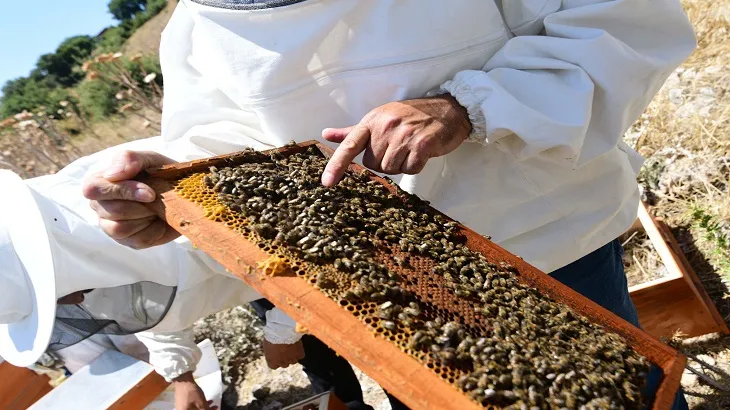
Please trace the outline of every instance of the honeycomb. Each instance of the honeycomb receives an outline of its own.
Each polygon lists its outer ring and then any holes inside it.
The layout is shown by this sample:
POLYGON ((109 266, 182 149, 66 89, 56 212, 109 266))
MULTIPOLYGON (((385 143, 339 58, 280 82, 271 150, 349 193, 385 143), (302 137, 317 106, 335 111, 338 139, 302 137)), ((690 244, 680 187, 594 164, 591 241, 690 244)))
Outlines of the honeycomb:
MULTIPOLYGON (((345 296, 359 284, 350 275, 338 269, 331 263, 320 264, 304 260, 283 246, 279 246, 258 234, 244 214, 230 208, 220 201, 217 193, 205 183, 207 172, 197 172, 175 180, 173 186, 178 195, 202 207, 206 218, 224 224, 272 256, 257 267, 267 275, 280 274, 290 269, 309 284, 339 304, 342 308, 357 318, 377 337, 389 340, 401 350, 418 361, 460 392, 468 395, 468 389, 464 389, 464 380, 469 377, 473 368, 457 363, 446 364, 423 349, 414 348, 410 342, 417 330, 398 322, 388 320, 379 315, 379 309, 389 302, 381 303, 353 300, 345 296)), ((438 263, 430 257, 404 251, 396 244, 388 244, 379 247, 375 256, 377 261, 399 276, 401 288, 418 299, 420 312, 419 318, 425 322, 460 323, 470 333, 476 335, 494 335, 500 328, 514 325, 501 320, 497 315, 486 315, 483 308, 460 296, 442 275, 431 274, 438 263)), ((472 400, 487 409, 510 408, 528 408, 522 400, 517 406, 515 397, 497 397, 476 399, 471 395, 472 400)), ((518 275, 511 267, 503 264, 493 267, 498 271, 512 275, 518 275)), ((524 350, 529 341, 514 336, 514 345, 524 350)), ((577 408, 579 403, 568 402, 562 402, 564 408, 577 408)))

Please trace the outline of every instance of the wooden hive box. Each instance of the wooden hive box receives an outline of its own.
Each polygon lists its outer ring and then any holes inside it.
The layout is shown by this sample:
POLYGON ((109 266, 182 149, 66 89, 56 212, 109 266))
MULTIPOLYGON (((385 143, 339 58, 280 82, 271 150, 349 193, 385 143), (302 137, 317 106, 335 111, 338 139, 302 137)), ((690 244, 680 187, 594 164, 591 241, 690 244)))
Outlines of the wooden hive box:
POLYGON ((637 309, 642 328, 649 334, 658 338, 671 337, 677 330, 689 338, 712 333, 728 334, 730 331, 685 256, 671 232, 664 222, 658 220, 652 216, 647 206, 642 202, 639 207, 638 218, 633 230, 643 229, 646 233, 669 273, 664 277, 629 287, 630 295, 637 309))
MULTIPOLYGON (((178 195, 173 185, 182 178, 198 173, 207 173, 210 166, 234 166, 246 161, 245 155, 238 153, 149 170, 140 180, 150 185, 158 194, 158 200, 150 206, 175 229, 289 315, 301 325, 371 377, 412 409, 474 409, 483 408, 454 386, 453 374, 434 371, 434 367, 409 355, 381 333, 375 335, 371 327, 356 316, 350 306, 345 308, 303 279, 302 267, 296 264, 281 275, 269 276, 262 273, 274 250, 245 239, 241 234, 222 223, 208 218, 201 206, 178 195)), ((686 360, 683 355, 555 280, 473 231, 460 225, 459 229, 468 248, 485 256, 490 262, 510 264, 517 272, 518 280, 619 336, 638 353, 663 370, 663 377, 651 409, 669 409, 674 399, 686 360)), ((416 274, 412 278, 416 283, 412 288, 417 295, 458 320, 475 320, 463 311, 473 307, 460 305, 458 300, 436 275, 416 274)), ((313 141, 274 150, 284 156, 313 147, 328 158, 332 150, 313 141)), ((384 184, 392 193, 397 190, 384 179, 371 174, 371 179, 384 184)), ((352 165, 350 169, 356 172, 370 172, 357 165, 352 165)))
POLYGON ((25 410, 35 403, 53 389, 50 383, 50 378, 46 375, 39 374, 27 368, 18 367, 14 366, 7 362, 0 359, 0 409, 7 410, 25 410))

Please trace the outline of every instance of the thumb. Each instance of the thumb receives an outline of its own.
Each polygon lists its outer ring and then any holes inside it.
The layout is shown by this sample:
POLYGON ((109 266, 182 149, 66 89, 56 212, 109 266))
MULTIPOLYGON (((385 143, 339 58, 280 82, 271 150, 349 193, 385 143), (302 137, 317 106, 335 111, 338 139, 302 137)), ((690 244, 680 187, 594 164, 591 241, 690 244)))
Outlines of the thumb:
POLYGON ((111 182, 115 182, 132 179, 141 172, 146 169, 176 162, 176 161, 157 153, 146 151, 123 151, 114 157, 110 166, 103 172, 103 177, 111 182))
POLYGON ((351 126, 344 128, 327 128, 322 131, 322 136, 325 140, 336 143, 341 143, 354 128, 356 126, 351 126))

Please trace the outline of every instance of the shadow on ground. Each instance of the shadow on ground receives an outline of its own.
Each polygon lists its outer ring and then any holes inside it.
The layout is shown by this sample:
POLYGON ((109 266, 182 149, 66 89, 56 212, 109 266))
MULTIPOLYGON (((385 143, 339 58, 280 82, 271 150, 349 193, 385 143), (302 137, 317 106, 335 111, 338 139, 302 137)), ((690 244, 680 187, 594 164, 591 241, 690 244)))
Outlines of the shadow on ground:
POLYGON ((730 326, 730 298, 725 297, 730 294, 730 288, 727 283, 730 279, 722 277, 698 248, 696 244, 696 239, 691 232, 689 226, 682 226, 671 229, 676 238, 679 245, 694 270, 701 281, 703 286, 717 308, 720 314, 730 326))
MULTIPOLYGON (((288 389, 276 391, 266 395, 258 397, 249 403, 234 407, 224 404, 221 410, 278 410, 306 399, 313 395, 311 388, 307 388, 291 386, 288 389)), ((224 392, 225 398, 224 403, 234 403, 238 402, 238 394, 234 388, 229 388, 224 392)))

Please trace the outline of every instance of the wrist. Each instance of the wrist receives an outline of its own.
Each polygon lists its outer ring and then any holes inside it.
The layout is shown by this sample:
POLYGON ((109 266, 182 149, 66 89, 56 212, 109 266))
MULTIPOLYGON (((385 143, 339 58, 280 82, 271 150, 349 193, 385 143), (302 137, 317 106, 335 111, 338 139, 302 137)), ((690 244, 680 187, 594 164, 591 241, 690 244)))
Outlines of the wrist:
POLYGON ((183 374, 172 380, 175 385, 183 384, 187 384, 191 383, 195 384, 195 381, 192 372, 187 372, 183 374))
POLYGON ((469 113, 466 107, 460 104, 460 103, 456 97, 448 93, 444 93, 430 98, 439 100, 448 108, 444 109, 446 113, 445 118, 449 119, 450 126, 454 134, 459 136, 462 140, 466 140, 472 132, 473 128, 469 113))
POLYGON ((487 145, 487 129, 486 118, 481 106, 484 97, 472 89, 469 83, 464 80, 463 76, 457 76, 455 79, 448 81, 441 85, 436 95, 441 97, 446 96, 454 100, 463 110, 461 114, 466 113, 466 118, 469 123, 469 133, 466 140, 471 142, 475 142, 483 145, 487 145))

